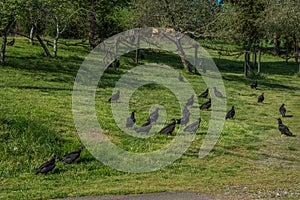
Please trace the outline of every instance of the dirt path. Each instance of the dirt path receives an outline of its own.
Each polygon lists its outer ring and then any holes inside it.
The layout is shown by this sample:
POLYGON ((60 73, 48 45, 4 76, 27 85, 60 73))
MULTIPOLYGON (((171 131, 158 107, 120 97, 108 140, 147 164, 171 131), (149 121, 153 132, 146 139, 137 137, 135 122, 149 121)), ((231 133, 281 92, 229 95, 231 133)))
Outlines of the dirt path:
POLYGON ((216 200, 220 198, 216 198, 208 195, 189 192, 161 192, 159 193, 139 194, 119 195, 107 195, 88 197, 77 197, 73 198, 55 199, 56 200, 216 200))

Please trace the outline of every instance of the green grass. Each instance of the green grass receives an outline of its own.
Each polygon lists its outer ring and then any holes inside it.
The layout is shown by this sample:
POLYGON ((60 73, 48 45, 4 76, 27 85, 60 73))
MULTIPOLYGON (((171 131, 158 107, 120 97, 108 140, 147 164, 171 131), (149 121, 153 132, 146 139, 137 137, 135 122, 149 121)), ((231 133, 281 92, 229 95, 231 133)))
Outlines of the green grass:
MULTIPOLYGON (((61 45, 58 59, 44 58, 42 49, 37 45, 30 47, 25 39, 17 38, 15 46, 7 48, 7 64, 0 68, 0 164, 0 199, 41 199, 76 196, 107 194, 122 194, 185 190, 210 194, 222 197, 240 199, 261 198, 266 199, 275 198, 277 193, 281 194, 282 199, 299 199, 300 195, 299 171, 300 165, 300 127, 299 123, 300 109, 300 92, 299 77, 295 76, 298 68, 295 63, 285 64, 281 58, 275 58, 269 55, 263 55, 262 71, 264 78, 258 80, 258 90, 252 90, 249 85, 253 80, 243 78, 243 65, 242 56, 238 59, 228 56, 218 57, 217 50, 209 50, 222 74, 227 94, 227 110, 234 104, 236 108, 235 120, 228 120, 216 145, 209 155, 202 159, 198 159, 198 153, 208 128, 210 111, 201 111, 202 123, 193 143, 183 156, 172 164, 155 172, 138 174, 125 173, 109 168, 98 161, 85 149, 76 163, 67 165, 59 162, 54 170, 47 175, 35 175, 32 171, 55 152, 60 157, 66 153, 77 149, 81 143, 76 131, 72 116, 72 89, 79 66, 90 50, 83 47, 68 47, 61 45), (281 137, 277 128, 278 108, 284 101, 288 114, 293 116, 282 120, 297 137, 281 137), (265 103, 257 104, 257 98, 263 91, 265 95, 265 103)), ((117 72, 111 69, 107 70, 98 85, 96 96, 97 116, 108 137, 121 148, 134 152, 148 152, 162 148, 172 140, 173 136, 156 135, 146 139, 139 139, 126 135, 116 126, 107 100, 113 91, 114 84, 122 75, 135 66, 130 54, 121 58, 121 69, 117 72)), ((172 93, 165 88, 154 84, 144 86, 135 92, 130 100, 130 110, 137 109, 137 122, 140 126, 146 119, 152 105, 159 104, 167 109, 167 121, 180 115, 180 110, 172 93), (165 96, 160 101, 162 92, 165 96)), ((171 54, 159 54, 147 51, 143 63, 160 62, 172 66, 187 78, 198 95, 207 87, 201 77, 183 71, 178 57, 171 54)), ((231 49, 236 49, 228 44, 222 44, 231 49)), ((199 103, 205 101, 200 98, 199 103)))

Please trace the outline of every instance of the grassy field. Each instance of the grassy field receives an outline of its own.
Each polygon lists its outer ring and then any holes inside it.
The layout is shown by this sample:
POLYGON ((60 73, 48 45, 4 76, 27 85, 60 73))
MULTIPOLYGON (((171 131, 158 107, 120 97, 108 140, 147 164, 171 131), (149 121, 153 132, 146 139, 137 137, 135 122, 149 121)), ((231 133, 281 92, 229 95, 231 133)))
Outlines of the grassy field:
MULTIPOLYGON (((299 121, 300 111, 300 79, 297 74, 298 66, 292 62, 287 66, 282 58, 275 58, 267 54, 262 57, 262 77, 258 81, 258 90, 250 89, 250 84, 253 80, 243 78, 243 65, 242 56, 238 58, 223 56, 219 58, 217 50, 209 50, 222 74, 227 93, 227 111, 235 104, 236 112, 235 120, 228 120, 214 149, 203 159, 198 159, 198 153, 208 127, 210 111, 200 111, 202 122, 193 143, 183 156, 172 164, 155 172, 138 174, 125 173, 110 168, 97 161, 85 148, 76 163, 67 165, 58 161, 55 169, 47 175, 35 175, 34 171, 43 161, 48 160, 54 152, 60 157, 66 153, 77 149, 81 144, 76 131, 72 115, 72 90, 77 71, 89 50, 84 47, 60 46, 58 59, 43 58, 43 51, 38 45, 30 46, 25 38, 17 38, 15 46, 7 48, 7 64, 0 68, 0 199, 41 199, 90 195, 142 193, 185 190, 210 194, 227 199, 269 199, 273 198, 300 199, 300 125, 299 121), (282 118, 284 122, 297 137, 281 137, 277 127, 278 109, 282 102, 286 104, 287 114, 294 117, 282 118), (261 104, 257 104, 257 98, 263 91, 265 95, 265 101, 261 104)), ((112 93, 115 82, 135 65, 129 55, 121 58, 121 66, 119 71, 108 69, 99 83, 96 95, 97 114, 103 127, 112 141, 122 148, 134 152, 146 152, 161 148, 172 140, 173 136, 159 135, 143 140, 128 136, 115 127, 108 99, 112 93)), ((137 90, 130 100, 130 110, 137 109, 137 124, 145 122, 152 104, 161 104, 167 108, 167 121, 174 117, 180 117, 180 110, 172 93, 164 88, 156 85, 148 85, 137 90), (161 101, 161 93, 166 97, 161 101)), ((177 56, 170 54, 159 54, 152 52, 145 52, 145 59, 142 63, 160 62, 173 67, 185 76, 193 86, 196 93, 200 94, 206 87, 201 77, 184 72, 177 56)), ((200 104, 206 100, 199 99, 200 104)))

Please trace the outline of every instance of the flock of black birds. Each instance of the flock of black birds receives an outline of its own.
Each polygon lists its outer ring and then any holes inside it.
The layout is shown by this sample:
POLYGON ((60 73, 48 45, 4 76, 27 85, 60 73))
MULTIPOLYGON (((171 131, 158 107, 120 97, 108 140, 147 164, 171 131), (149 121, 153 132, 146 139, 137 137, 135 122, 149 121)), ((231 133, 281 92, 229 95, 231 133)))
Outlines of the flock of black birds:
MULTIPOLYGON (((195 97, 193 94, 187 101, 185 106, 182 112, 181 118, 177 119, 172 119, 171 122, 161 129, 158 133, 161 134, 167 134, 172 135, 175 129, 177 123, 185 126, 183 130, 185 132, 196 133, 200 126, 201 118, 199 118, 194 122, 188 125, 190 117, 190 113, 187 106, 193 106, 195 97)), ((138 133, 149 133, 152 127, 152 124, 158 120, 159 116, 159 108, 156 108, 149 116, 146 122, 142 126, 133 128, 138 133)), ((45 162, 38 168, 35 171, 36 174, 40 173, 45 174, 54 169, 55 165, 56 155, 54 154, 49 161, 45 162)), ((79 157, 83 148, 81 145, 77 150, 66 155, 60 159, 61 162, 70 163, 74 162, 79 157)), ((282 135, 291 136, 295 136, 289 129, 286 125, 283 124, 282 120, 278 117, 278 128, 282 135)), ((131 114, 126 120, 126 128, 131 128, 135 125, 136 121, 135 116, 136 110, 132 110, 131 114)), ((117 102, 120 98, 120 89, 107 100, 110 102, 117 102)), ((225 119, 233 119, 235 115, 235 108, 233 105, 227 113, 225 119)), ((211 98, 210 98, 200 106, 200 110, 208 110, 211 106, 211 98)), ((282 104, 279 109, 279 111, 282 117, 286 117, 286 111, 285 104, 282 104)), ((207 98, 209 94, 209 89, 207 88, 204 92, 199 95, 198 94, 198 98, 207 98)), ((214 95, 220 98, 224 98, 223 94, 214 87, 214 95)), ((264 92, 258 98, 258 103, 263 103, 264 99, 264 92)), ((258 84, 256 80, 255 82, 250 85, 250 88, 257 89, 258 84)), ((183 78, 182 76, 182 81, 184 81, 183 78)))
MULTIPOLYGON (((188 106, 192 106, 194 102, 194 95, 192 95, 187 101, 182 113, 182 117, 178 119, 172 119, 170 123, 163 127, 158 133, 161 134, 167 134, 172 135, 174 130, 175 130, 176 124, 186 125, 189 123, 190 115, 190 111, 188 110, 188 106)), ((159 108, 156 108, 149 116, 146 122, 139 127, 134 127, 134 130, 138 133, 149 133, 152 127, 152 124, 157 122, 156 121, 158 120, 159 116, 159 108)), ((198 120, 191 124, 185 127, 184 132, 191 132, 196 133, 200 125, 201 119, 199 118, 198 120)), ((136 122, 135 116, 136 110, 133 110, 130 115, 126 120, 126 128, 132 128, 136 122)), ((111 101, 116 94, 118 94, 118 97, 120 97, 119 93, 112 94, 112 97, 108 100, 111 101)))
MULTIPOLYGON (((295 136, 289 129, 286 125, 284 125, 280 117, 277 119, 278 123, 278 128, 282 135, 291 136, 295 136)), ((279 111, 282 117, 286 117, 286 111, 285 104, 282 104, 279 109, 279 111)), ((263 103, 264 99, 265 99, 264 94, 264 92, 262 92, 262 94, 258 96, 258 103, 263 103)), ((258 84, 257 81, 255 81, 249 86, 253 89, 257 89, 258 84)), ((230 110, 227 114, 229 118, 230 112, 229 114, 230 110)), ((231 108, 234 109, 234 107, 231 108)), ((227 116, 226 117, 227 119, 227 116)))
MULTIPOLYGON (((178 119, 172 119, 171 122, 164 127, 158 132, 161 134, 172 134, 175 128, 176 124, 180 124, 185 126, 184 132, 196 132, 200 125, 201 119, 200 119, 193 123, 187 126, 186 125, 189 123, 190 115, 190 111, 189 113, 188 106, 193 106, 195 97, 193 94, 187 101, 182 113, 182 117, 178 119)), ((159 116, 159 108, 155 108, 157 109, 153 112, 152 112, 147 120, 143 125, 139 127, 135 127, 134 130, 139 133, 149 133, 152 127, 152 123, 156 122, 159 116)), ((288 136, 295 136, 290 131, 287 126, 283 124, 281 119, 278 117, 278 128, 281 134, 288 136)), ((126 128, 132 128, 136 122, 135 115, 136 111, 134 110, 131 114, 126 121, 126 128)), ((208 100, 198 107, 202 110, 206 110, 210 109, 211 105, 211 98, 208 98, 208 100)), ((233 105, 227 113, 225 119, 233 119, 235 115, 235 108, 233 105)), ((115 101, 116 103, 120 97, 120 92, 119 90, 109 98, 109 102, 115 101)), ((282 104, 279 109, 279 111, 282 117, 286 117, 286 111, 285 104, 282 104)), ((215 87, 213 87, 215 96, 220 98, 224 98, 224 95, 215 87)), ((207 98, 209 94, 209 89, 207 88, 204 92, 198 95, 198 98, 207 98)), ((263 103, 264 99, 265 99, 263 91, 262 94, 258 96, 258 103, 263 103)), ((257 80, 249 86, 253 89, 257 89, 258 85, 257 80)), ((179 73, 178 80, 185 83, 183 76, 179 73)))
MULTIPOLYGON (((50 160, 43 163, 39 168, 35 169, 35 173, 37 174, 42 173, 42 174, 46 174, 55 168, 55 163, 57 155, 55 154, 54 153, 50 160)), ((71 163, 78 159, 83 148, 81 145, 77 150, 67 154, 60 159, 61 162, 67 163, 71 163)))

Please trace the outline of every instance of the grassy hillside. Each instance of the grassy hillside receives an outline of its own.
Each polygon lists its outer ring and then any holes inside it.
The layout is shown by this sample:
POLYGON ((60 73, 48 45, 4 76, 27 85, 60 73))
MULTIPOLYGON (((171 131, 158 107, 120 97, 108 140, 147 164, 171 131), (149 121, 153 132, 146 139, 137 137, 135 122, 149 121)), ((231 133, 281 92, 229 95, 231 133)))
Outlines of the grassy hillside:
MULTIPOLYGON (((48 160, 54 152, 60 157, 66 153, 77 149, 81 144, 76 131, 72 116, 72 90, 77 71, 89 50, 83 47, 60 46, 58 59, 44 58, 42 49, 38 46, 30 46, 25 39, 17 38, 15 46, 7 48, 7 64, 0 69, 0 199, 41 199, 74 196, 109 194, 148 193, 149 192, 186 190, 210 194, 231 199, 268 199, 278 197, 285 199, 300 199, 300 125, 299 121, 300 111, 300 91, 299 78, 296 74, 298 67, 295 63, 285 64, 281 58, 263 55, 262 78, 258 80, 258 90, 250 89, 250 84, 253 80, 243 78, 243 65, 242 56, 238 58, 223 56, 219 58, 218 51, 209 50, 222 74, 227 93, 227 111, 235 104, 236 110, 235 119, 226 121, 222 134, 212 152, 203 159, 198 159, 198 152, 207 131, 211 111, 201 111, 201 126, 192 145, 181 158, 172 164, 155 172, 139 174, 125 173, 109 168, 93 158, 85 148, 78 161, 69 165, 58 162, 56 168, 47 175, 35 175, 34 171, 42 162, 48 160), (277 127, 278 109, 282 102, 286 104, 287 114, 294 117, 282 118, 284 122, 297 137, 281 137, 277 127), (265 103, 257 104, 257 98, 263 91, 265 95, 265 103)), ((119 71, 108 69, 99 83, 96 96, 97 115, 102 126, 111 140, 124 149, 135 152, 147 152, 161 148, 172 140, 173 136, 158 135, 144 140, 134 138, 124 134, 115 125, 108 100, 112 92, 115 82, 130 69, 135 66, 130 55, 121 58, 121 66, 119 71)), ((180 111, 173 94, 162 86, 149 85, 138 89, 130 99, 130 110, 137 109, 137 121, 139 125, 146 121, 150 107, 155 104, 161 104, 168 109, 167 122, 180 116, 180 111)), ((145 59, 142 63, 160 62, 173 67, 185 76, 193 86, 196 93, 200 94, 206 87, 201 77, 184 72, 177 56, 170 54, 159 54, 152 52, 145 52, 145 59)), ((206 100, 199 99, 200 104, 206 100)))

